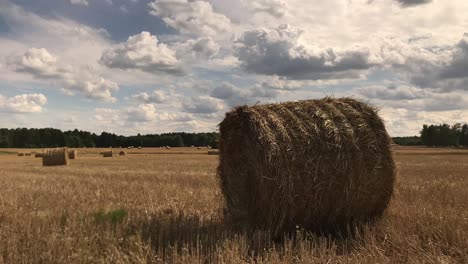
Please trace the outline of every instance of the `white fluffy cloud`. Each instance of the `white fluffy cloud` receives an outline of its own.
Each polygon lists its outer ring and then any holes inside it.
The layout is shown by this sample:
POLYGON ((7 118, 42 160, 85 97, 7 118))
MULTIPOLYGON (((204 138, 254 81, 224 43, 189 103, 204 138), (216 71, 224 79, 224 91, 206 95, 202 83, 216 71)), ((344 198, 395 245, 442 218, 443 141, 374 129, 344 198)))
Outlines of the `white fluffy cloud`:
POLYGON ((151 104, 141 104, 135 107, 130 107, 127 111, 127 119, 132 121, 133 122, 146 122, 153 121, 157 118, 156 110, 155 106, 151 104))
POLYGON ((357 48, 341 50, 330 48, 321 48, 302 41, 301 37, 303 30, 294 27, 290 25, 283 25, 274 29, 258 29, 245 32, 237 41, 235 51, 236 55, 241 63, 241 67, 248 72, 260 74, 281 76, 292 79, 309 79, 313 80, 326 79, 358 78, 363 73, 374 65, 370 60, 370 55, 368 50, 364 48, 357 48))
POLYGON ((219 52, 220 48, 219 44, 210 37, 204 37, 196 39, 190 39, 184 42, 176 43, 174 47, 177 57, 185 59, 195 60, 196 61, 201 60, 205 60, 213 57, 219 52))
POLYGON ((150 13, 155 16, 161 17, 166 24, 184 34, 204 36, 212 36, 220 33, 224 33, 230 29, 231 23, 229 19, 222 14, 216 13, 209 2, 197 0, 193 1, 185 0, 156 0, 149 3, 150 13))
POLYGON ((23 94, 10 97, 5 97, 0 94, 0 111, 4 112, 23 113, 30 113, 41 112, 43 107, 47 102, 46 96, 42 94, 23 94))
POLYGON ((286 13, 287 11, 287 6, 286 2, 279 0, 243 0, 242 2, 252 9, 253 13, 259 12, 268 14, 274 17, 279 18, 283 17, 286 13))
POLYGON ((137 93, 139 94, 132 95, 132 98, 138 101, 145 103, 163 103, 168 99, 168 95, 164 91, 158 90, 154 90, 153 92, 148 94, 147 92, 137 93))
POLYGON ((18 56, 14 56, 10 58, 9 65, 14 71, 29 74, 35 78, 42 80, 46 80, 52 83, 57 82, 57 86, 63 90, 66 94, 74 94, 74 92, 78 92, 82 93, 88 98, 106 101, 116 101, 111 92, 119 89, 118 85, 111 81, 95 75, 86 69, 76 69, 69 65, 62 63, 53 55, 47 50, 43 48, 31 48, 23 54, 18 56))
POLYGON ((126 42, 117 45, 103 52, 99 62, 110 68, 129 69, 138 69, 149 73, 156 74, 164 73, 177 75, 182 74, 183 71, 180 63, 175 56, 175 52, 163 43, 158 43, 157 37, 147 32, 144 31, 139 34, 132 36, 130 36, 126 42))

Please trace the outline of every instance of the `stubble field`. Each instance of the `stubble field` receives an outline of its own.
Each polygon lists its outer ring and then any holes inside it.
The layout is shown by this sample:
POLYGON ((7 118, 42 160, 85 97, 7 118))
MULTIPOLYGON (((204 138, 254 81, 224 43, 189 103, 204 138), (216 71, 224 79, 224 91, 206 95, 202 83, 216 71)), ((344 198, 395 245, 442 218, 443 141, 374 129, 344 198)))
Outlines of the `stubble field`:
POLYGON ((468 263, 468 150, 413 148, 399 147, 395 151, 398 173, 395 195, 384 218, 373 226, 357 231, 353 237, 343 238, 317 235, 300 230, 275 243, 264 233, 247 233, 241 230, 233 230, 224 224, 222 217, 223 198, 216 179, 217 156, 207 155, 207 151, 188 148, 129 150, 127 157, 99 158, 99 149, 80 149, 78 160, 71 160, 71 165, 63 167, 42 167, 40 159, 32 157, 18 157, 15 149, 0 149, 0 263, 468 263))

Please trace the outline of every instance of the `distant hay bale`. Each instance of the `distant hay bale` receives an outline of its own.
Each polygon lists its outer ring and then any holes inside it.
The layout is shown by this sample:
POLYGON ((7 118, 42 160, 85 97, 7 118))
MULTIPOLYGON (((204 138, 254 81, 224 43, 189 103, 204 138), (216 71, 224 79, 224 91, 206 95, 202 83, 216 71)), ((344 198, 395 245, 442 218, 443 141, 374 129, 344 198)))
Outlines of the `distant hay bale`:
POLYGON ((31 156, 31 153, 25 153, 25 156, 31 156))
POLYGON ((198 150, 201 150, 202 148, 203 147, 198 147, 198 150))
POLYGON ((23 152, 18 152, 18 156, 25 156, 25 153, 23 152))
POLYGON ((167 149, 171 149, 172 148, 168 146, 164 147, 167 149))
POLYGON ((77 150, 69 150, 69 159, 76 159, 78 158, 78 154, 77 150))
POLYGON ((250 106, 240 106, 229 112, 220 124, 220 159, 218 174, 226 204, 225 212, 227 220, 256 229, 268 230, 275 236, 294 230, 297 226, 314 231, 340 231, 351 225, 370 221, 382 215, 392 197, 395 179, 395 166, 391 151, 391 142, 384 125, 375 108, 352 98, 323 98, 325 99, 250 106))
POLYGON ((40 152, 36 152, 35 154, 35 158, 42 158, 44 155, 45 154, 41 152, 40 154, 40 152))
POLYGON ((69 164, 69 160, 68 149, 66 148, 58 148, 54 149, 49 149, 45 150, 42 161, 43 162, 43 166, 54 166, 67 165, 69 164))
POLYGON ((124 151, 120 151, 119 154, 121 156, 126 156, 126 152, 124 151))
POLYGON ((211 149, 213 150, 208 150, 208 155, 219 155, 219 150, 217 149, 211 149))
POLYGON ((142 149, 142 147, 140 146, 138 146, 138 149, 142 149))
POLYGON ((106 152, 102 152, 103 157, 113 157, 113 151, 104 151, 106 152))

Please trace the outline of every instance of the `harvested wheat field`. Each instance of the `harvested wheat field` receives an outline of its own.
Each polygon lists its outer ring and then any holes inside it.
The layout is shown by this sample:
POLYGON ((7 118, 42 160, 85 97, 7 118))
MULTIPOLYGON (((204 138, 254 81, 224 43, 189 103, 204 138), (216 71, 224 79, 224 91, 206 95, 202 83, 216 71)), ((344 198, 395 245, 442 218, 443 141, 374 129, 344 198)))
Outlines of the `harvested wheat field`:
POLYGON ((382 218, 375 224, 356 230, 347 236, 333 236, 307 232, 298 226, 296 231, 275 240, 261 232, 247 232, 241 228, 234 229, 226 225, 223 216, 224 201, 216 175, 219 156, 189 148, 149 148, 127 150, 127 155, 105 160, 97 154, 105 149, 78 149, 81 158, 70 162, 69 166, 43 167, 40 159, 27 159, 16 156, 18 152, 29 152, 33 150, 6 149, 0 157, 0 263, 468 263, 468 150, 463 150, 398 147, 395 151, 397 175, 393 197, 382 218))

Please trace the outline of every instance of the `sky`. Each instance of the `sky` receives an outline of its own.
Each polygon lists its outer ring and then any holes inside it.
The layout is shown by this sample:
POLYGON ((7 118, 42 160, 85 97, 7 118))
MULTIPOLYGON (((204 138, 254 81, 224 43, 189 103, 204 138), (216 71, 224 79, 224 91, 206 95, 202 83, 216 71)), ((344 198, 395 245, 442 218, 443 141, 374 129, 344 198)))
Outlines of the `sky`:
POLYGON ((462 0, 150 0, 0 0, 0 127, 52 127, 65 130, 77 128, 98 133, 105 131, 125 135, 182 131, 191 132, 214 132, 226 112, 238 105, 279 102, 327 97, 351 96, 377 106, 391 136, 417 135, 423 124, 468 123, 468 1, 462 0))

